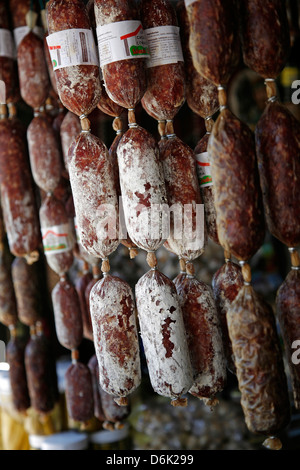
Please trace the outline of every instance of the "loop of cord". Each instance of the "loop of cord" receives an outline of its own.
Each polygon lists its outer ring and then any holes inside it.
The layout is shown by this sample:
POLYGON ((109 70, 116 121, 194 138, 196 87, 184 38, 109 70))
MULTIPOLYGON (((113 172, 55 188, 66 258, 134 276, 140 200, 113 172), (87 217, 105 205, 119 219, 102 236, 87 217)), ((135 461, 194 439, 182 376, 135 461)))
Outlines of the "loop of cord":
POLYGON ((6 104, 1 104, 0 107, 0 119, 5 119, 7 116, 8 115, 7 108, 6 104))
POLYGON ((295 270, 300 270, 300 258, 299 254, 295 248, 289 248, 289 249, 291 260, 292 269, 295 270))
POLYGON ((137 128, 138 126, 137 121, 136 123, 135 109, 133 108, 129 108, 128 111, 128 127, 131 128, 137 128))
POLYGON ((173 120, 166 120, 166 135, 168 139, 170 139, 176 137, 176 135, 174 131, 173 120))
POLYGON ((206 134, 211 134, 213 128, 214 122, 211 116, 205 118, 205 122, 206 134))
POLYGON ((87 133, 91 131, 91 125, 89 120, 86 115, 82 114, 84 115, 79 116, 82 132, 85 133, 85 132, 87 133))
POLYGON ((150 268, 154 270, 157 268, 157 264, 158 264, 155 252, 153 251, 149 251, 147 254, 147 262, 150 268))
POLYGON ((101 270, 104 276, 108 274, 110 270, 110 266, 109 259, 107 258, 106 258, 102 259, 102 261, 101 270))
POLYGON ((240 267, 241 265, 243 280, 244 278, 244 285, 246 286, 250 286, 252 281, 251 267, 250 266, 247 261, 239 261, 240 267))
POLYGON ((264 83, 266 87, 267 99, 268 102, 273 102, 277 101, 277 92, 275 79, 265 79, 264 83))
POLYGON ((225 262, 227 263, 231 261, 231 253, 229 251, 225 250, 224 253, 225 262))
POLYGON ((78 362, 79 358, 79 351, 77 349, 73 349, 71 352, 71 355, 72 363, 75 364, 78 362))
POLYGON ((220 111, 227 109, 227 92, 225 86, 221 85, 220 84, 217 88, 218 92, 218 96, 220 107, 220 111))
POLYGON ((158 132, 160 136, 163 140, 163 137, 165 140, 166 136, 166 121, 164 120, 158 120, 158 132))

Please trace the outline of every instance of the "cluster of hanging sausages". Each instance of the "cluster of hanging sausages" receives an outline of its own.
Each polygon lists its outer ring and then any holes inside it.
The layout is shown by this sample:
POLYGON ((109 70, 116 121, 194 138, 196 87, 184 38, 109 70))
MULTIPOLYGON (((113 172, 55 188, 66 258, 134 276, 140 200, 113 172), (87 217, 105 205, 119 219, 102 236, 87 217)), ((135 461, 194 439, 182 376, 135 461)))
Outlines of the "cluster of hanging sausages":
MULTIPOLYGON (((287 352, 291 357, 293 341, 299 339, 299 278, 300 260, 296 250, 300 240, 299 159, 300 123, 277 99, 275 80, 285 64, 289 49, 289 29, 283 2, 277 1, 263 5, 255 0, 246 0, 238 8, 234 0, 180 0, 175 8, 169 0, 143 0, 139 6, 132 0, 92 0, 86 6, 82 0, 50 0, 47 4, 47 37, 41 40, 31 29, 18 45, 18 66, 21 97, 33 110, 34 116, 27 130, 28 156, 18 121, 4 115, 0 121, 0 175, 3 219, 11 253, 15 256, 11 277, 2 269, 0 283, 5 286, 13 282, 16 299, 9 296, 13 289, 7 289, 1 301, 1 321, 13 330, 17 318, 32 328, 40 319, 36 285, 29 270, 38 257, 41 239, 46 260, 59 279, 52 292, 52 299, 56 331, 60 344, 72 352, 72 363, 66 374, 66 395, 69 415, 76 421, 85 423, 95 415, 109 429, 119 427, 130 411, 129 397, 141 384, 139 328, 152 386, 155 392, 170 399, 173 406, 187 406, 187 392, 212 406, 217 404, 217 394, 225 388, 227 369, 236 375, 241 395, 241 403, 249 430, 266 436, 265 447, 278 448, 281 442, 275 437, 290 421, 290 406, 281 350, 272 308, 256 293, 252 285, 250 262, 264 242, 266 229, 290 250, 292 269, 278 291, 276 304, 287 352), (227 106, 227 88, 240 59, 240 49, 245 64, 265 79, 267 104, 254 133, 227 106), (121 243, 128 248, 132 259, 139 250, 145 253, 150 270, 139 279, 134 291, 126 281, 110 273, 109 258, 121 243), (192 111, 205 120, 206 132, 193 150, 176 135, 173 123, 185 101, 192 111), (204 253, 208 237, 224 249, 225 264, 213 276, 212 288, 197 278, 193 262, 204 253), (109 148, 91 130, 90 114, 97 108, 112 118, 116 137, 109 148), (153 217, 154 206, 177 209, 183 223, 185 207, 190 207, 189 231, 194 237, 176 236, 178 218, 171 214, 169 234, 164 232, 164 213, 153 217), (163 246, 178 258, 180 272, 172 282, 159 270, 156 251, 163 246), (139 103, 151 118, 157 121, 159 141, 136 122, 136 109, 139 103), (63 110, 54 124, 44 109, 51 83, 63 110), (94 342, 95 353, 87 366, 79 360, 79 347, 84 337, 94 342), (86 54, 70 59, 64 48, 71 40, 88 44, 86 54), (68 275, 75 256, 84 262, 83 273, 75 286, 68 275), (40 209, 36 205, 31 176, 40 191, 40 209), (121 236, 120 215, 122 209, 127 233, 121 236), (94 32, 97 36, 101 68, 97 60, 94 32), (67 181, 63 196, 59 197, 62 180, 67 181), (197 209, 205 206, 199 225, 197 209), (122 47, 112 41, 121 34, 122 47), (127 113, 128 130, 122 124, 127 113), (137 36, 138 46, 130 40, 137 36)), ((16 401, 18 409, 25 409, 39 396, 37 407, 45 414, 57 399, 52 377, 47 390, 36 390, 36 384, 49 383, 36 377, 49 369, 44 338, 35 328, 25 353, 13 334, 9 350, 13 374, 19 374, 16 401), (26 377, 20 363, 24 354, 29 390, 18 395, 26 377)), ((290 361, 295 406, 300 407, 300 370, 290 361)), ((2 80, 12 71, 11 64, 0 59, 2 80)), ((8 103, 14 90, 7 90, 8 103)), ((4 252, 0 262, 5 266, 4 252)))

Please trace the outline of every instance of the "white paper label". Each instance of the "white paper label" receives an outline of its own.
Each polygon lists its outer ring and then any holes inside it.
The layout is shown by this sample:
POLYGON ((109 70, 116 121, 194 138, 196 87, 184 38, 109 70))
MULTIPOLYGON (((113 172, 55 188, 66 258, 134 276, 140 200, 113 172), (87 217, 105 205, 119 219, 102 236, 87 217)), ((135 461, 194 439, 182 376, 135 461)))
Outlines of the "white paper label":
POLYGON ((180 37, 180 28, 175 26, 159 26, 161 27, 156 27, 145 30, 147 41, 149 46, 150 58, 148 59, 146 64, 149 68, 161 65, 177 63, 184 61, 180 37))
POLYGON ((47 36, 47 42, 54 71, 55 70, 66 67, 80 65, 99 65, 98 55, 92 30, 82 29, 69 29, 54 33, 47 36))
POLYGON ((140 58, 149 58, 149 50, 146 36, 142 26, 141 22, 137 20, 132 21, 123 21, 109 24, 97 27, 97 34, 100 63, 101 67, 110 63, 122 60, 140 58))
MULTIPOLYGON (((13 32, 14 34, 14 38, 16 46, 17 49, 19 45, 24 37, 30 32, 30 28, 27 26, 22 26, 22 27, 15 28, 13 32)), ((44 38, 44 31, 42 27, 36 26, 35 26, 32 31, 39 37, 42 39, 44 38)))
POLYGON ((211 168, 208 156, 208 152, 202 152, 204 153, 197 154, 196 157, 197 165, 197 169, 199 184, 201 188, 207 187, 213 185, 211 173, 211 168))
POLYGON ((194 3, 198 0, 184 0, 185 4, 185 6, 186 8, 193 3, 194 3))
POLYGON ((14 42, 12 34, 10 30, 0 28, 0 56, 2 57, 6 57, 10 58, 15 59, 16 55, 14 42))
POLYGON ((74 232, 70 224, 65 224, 44 228, 41 229, 43 245, 45 254, 48 255, 66 252, 72 250, 74 246, 75 241, 74 232))

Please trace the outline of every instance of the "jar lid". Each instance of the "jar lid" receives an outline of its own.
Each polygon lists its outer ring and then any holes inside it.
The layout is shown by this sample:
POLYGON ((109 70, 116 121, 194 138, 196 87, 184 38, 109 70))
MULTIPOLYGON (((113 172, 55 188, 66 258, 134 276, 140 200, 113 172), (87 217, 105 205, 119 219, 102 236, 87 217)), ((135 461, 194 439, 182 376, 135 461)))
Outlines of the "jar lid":
POLYGON ((41 450, 82 450, 88 448, 88 438, 87 434, 81 432, 71 431, 64 431, 66 432, 57 433, 46 437, 41 444, 41 450))
POLYGON ((93 444, 104 444, 111 443, 119 441, 128 437, 129 431, 129 427, 127 423, 126 423, 122 429, 112 430, 113 431, 107 430, 100 431, 93 433, 91 433, 90 438, 90 442, 93 444))

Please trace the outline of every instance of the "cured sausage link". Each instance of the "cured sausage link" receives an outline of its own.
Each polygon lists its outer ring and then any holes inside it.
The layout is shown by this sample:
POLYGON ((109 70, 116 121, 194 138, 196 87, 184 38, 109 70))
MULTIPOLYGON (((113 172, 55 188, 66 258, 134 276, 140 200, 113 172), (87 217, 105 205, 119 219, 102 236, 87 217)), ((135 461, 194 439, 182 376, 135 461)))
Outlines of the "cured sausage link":
POLYGON ((214 200, 216 211, 216 217, 217 231, 220 245, 239 260, 246 261, 250 259, 262 245, 265 234, 265 227, 262 197, 259 181, 256 158, 254 137, 247 125, 242 122, 225 107, 222 111, 214 125, 208 144, 208 151, 211 161, 212 176, 214 184, 214 200), (224 176, 230 177, 230 186, 229 191, 224 185, 224 176), (247 159, 244 158, 245 149, 247 149, 247 159))
POLYGON ((188 347, 182 312, 174 284, 166 276, 153 268, 141 278, 136 285, 136 300, 142 339, 151 383, 155 392, 163 396, 170 397, 174 406, 186 406, 187 402, 183 395, 188 392, 193 383, 193 372, 188 347))
MULTIPOLYGON (((55 73, 57 88, 60 100, 65 107, 79 117, 83 115, 87 116, 95 109, 100 99, 101 95, 100 75, 99 64, 83 63, 78 65, 68 65, 55 69, 55 73)), ((70 29, 74 30, 79 29, 89 32, 91 28, 89 17, 83 0, 50 0, 47 4, 47 18, 49 35, 47 39, 49 42, 49 36, 62 31, 62 35, 66 34, 70 29)))
POLYGON ((244 285, 240 290, 236 298, 227 313, 228 329, 232 347, 241 397, 241 403, 244 413, 247 426, 251 432, 265 435, 270 438, 286 427, 290 419, 290 406, 286 379, 279 341, 277 334, 274 314, 271 307, 262 300, 249 285, 244 285))
POLYGON ((139 385, 141 380, 141 374, 138 337, 135 313, 135 305, 132 291, 129 285, 118 277, 105 274, 104 277, 95 284, 90 293, 90 311, 91 315, 95 348, 99 366, 100 387, 106 392, 114 396, 118 403, 122 405, 127 405, 128 401, 127 396, 131 394, 139 385))
POLYGON ((271 101, 267 105, 255 129, 255 137, 260 181, 262 190, 265 214, 268 227, 273 236, 290 248, 298 246, 300 242, 300 229, 299 225, 300 209, 300 195, 299 191, 300 171, 300 161, 299 157, 300 147, 300 123, 285 106, 276 101, 271 101))
MULTIPOLYGON (((189 349, 192 364, 195 378, 192 386, 189 391, 192 395, 204 400, 207 404, 212 405, 217 404, 216 394, 224 389, 226 382, 226 367, 221 330, 220 320, 218 316, 214 300, 212 289, 203 282, 198 280, 194 275, 188 274, 177 285, 177 290, 182 311, 189 349)), ((189 263, 187 266, 187 273, 190 270, 189 263)))

